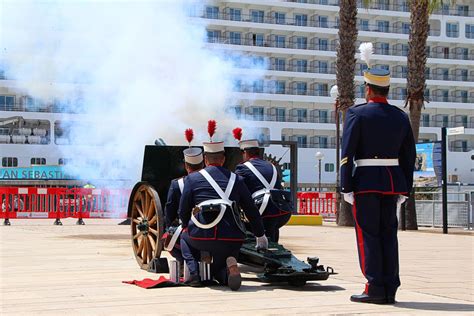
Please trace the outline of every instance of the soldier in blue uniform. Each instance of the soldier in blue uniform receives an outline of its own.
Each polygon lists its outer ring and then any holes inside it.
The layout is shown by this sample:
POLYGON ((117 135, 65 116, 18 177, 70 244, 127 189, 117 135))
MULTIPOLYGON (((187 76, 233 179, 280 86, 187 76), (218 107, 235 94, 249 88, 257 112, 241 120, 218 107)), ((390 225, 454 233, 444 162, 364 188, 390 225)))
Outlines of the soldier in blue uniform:
MULTIPOLYGON (((182 177, 177 179, 173 179, 171 182, 164 211, 165 217, 166 232, 163 237, 165 240, 165 250, 169 251, 171 255, 181 263, 183 262, 179 240, 180 233, 182 232, 182 227, 178 221, 179 220, 178 216, 179 204, 184 187, 186 177, 182 177)), ((201 148, 188 148, 183 151, 186 172, 189 174, 199 171, 203 168, 203 156, 201 148)))
POLYGON ((256 205, 262 217, 265 233, 269 240, 273 242, 278 242, 279 238, 279 228, 285 225, 289 220, 291 216, 291 212, 279 209, 272 200, 270 196, 270 190, 275 189, 282 190, 281 180, 275 167, 271 163, 260 158, 260 150, 258 140, 253 139, 251 140, 245 140, 238 142, 243 154, 244 163, 237 165, 235 173, 243 178, 253 198, 257 201, 256 205))
POLYGON ((400 285, 397 232, 397 208, 409 195, 412 189, 414 164, 416 155, 413 134, 407 114, 397 107, 389 104, 386 98, 389 92, 390 78, 389 70, 370 69, 364 73, 366 87, 365 91, 367 103, 356 105, 348 109, 345 120, 342 144, 341 177, 342 190, 345 200, 353 205, 353 215, 355 220, 357 244, 361 269, 367 280, 364 292, 360 295, 352 295, 350 301, 383 304, 395 304, 395 294, 400 285))
POLYGON ((241 278, 236 259, 239 253, 240 248, 245 238, 245 228, 236 209, 237 205, 241 207, 249 221, 253 232, 255 234, 258 248, 267 249, 268 245, 260 215, 243 180, 238 176, 223 167, 225 159, 223 142, 204 143, 204 156, 206 168, 198 172, 188 175, 180 202, 179 214, 184 230, 181 236, 181 244, 182 254, 190 273, 189 286, 200 286, 198 266, 201 251, 209 252, 212 257, 211 274, 220 284, 227 285, 233 290, 239 289, 241 284, 241 278))

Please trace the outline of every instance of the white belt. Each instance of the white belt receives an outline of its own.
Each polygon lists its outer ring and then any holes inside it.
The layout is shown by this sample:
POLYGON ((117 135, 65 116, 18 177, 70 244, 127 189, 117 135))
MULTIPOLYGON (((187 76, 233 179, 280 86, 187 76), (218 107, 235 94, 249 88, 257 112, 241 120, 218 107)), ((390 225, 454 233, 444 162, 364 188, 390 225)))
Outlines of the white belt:
POLYGON ((261 216, 264 212, 269 202, 270 196, 270 190, 264 188, 255 192, 252 194, 252 198, 254 198, 254 200, 257 196, 264 195, 262 203, 259 209, 259 212, 261 216))
POLYGON ((221 221, 228 206, 231 207, 232 205, 230 201, 228 201, 221 199, 215 199, 211 200, 207 200, 198 204, 198 208, 199 207, 206 205, 220 205, 220 211, 216 219, 212 222, 208 224, 204 224, 200 223, 196 217, 192 213, 191 219, 194 224, 198 227, 202 229, 209 229, 214 227, 221 221))
POLYGON ((355 161, 357 167, 376 166, 399 166, 399 160, 397 159, 360 159, 355 161))
POLYGON ((165 250, 170 251, 173 249, 183 229, 181 225, 180 224, 174 233, 167 247, 165 247, 165 250))

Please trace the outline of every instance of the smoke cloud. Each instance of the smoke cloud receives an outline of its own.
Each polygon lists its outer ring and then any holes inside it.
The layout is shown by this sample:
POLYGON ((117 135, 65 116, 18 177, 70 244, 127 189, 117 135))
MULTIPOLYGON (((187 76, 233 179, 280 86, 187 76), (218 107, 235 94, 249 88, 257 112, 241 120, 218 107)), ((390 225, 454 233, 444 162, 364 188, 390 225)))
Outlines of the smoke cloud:
MULTIPOLYGON (((168 144, 184 144, 184 129, 194 128, 196 136, 195 145, 206 138, 207 119, 216 119, 219 125, 217 139, 239 124, 226 110, 227 104, 237 104, 232 95, 232 86, 236 77, 232 59, 222 53, 206 48, 206 25, 189 17, 190 10, 202 10, 202 3, 183 1, 34 1, 3 0, 1 11, 1 62, 7 78, 15 80, 18 91, 49 103, 57 101, 70 106, 82 116, 63 115, 61 126, 65 136, 73 145, 61 145, 62 156, 78 161, 95 160, 101 164, 92 168, 69 170, 85 179, 101 177, 112 179, 126 177, 134 181, 139 179, 144 145, 153 143, 155 139, 162 138, 168 144)), ((259 72, 252 71, 254 78, 260 76, 259 72)))

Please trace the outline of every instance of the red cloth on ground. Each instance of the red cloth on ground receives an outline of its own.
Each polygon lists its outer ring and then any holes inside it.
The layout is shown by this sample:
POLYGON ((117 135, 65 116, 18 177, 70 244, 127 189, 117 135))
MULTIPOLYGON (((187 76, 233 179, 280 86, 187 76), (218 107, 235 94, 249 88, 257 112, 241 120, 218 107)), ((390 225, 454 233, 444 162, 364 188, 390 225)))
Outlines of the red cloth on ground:
POLYGON ((148 278, 142 279, 144 280, 123 281, 121 282, 124 283, 129 284, 133 284, 146 289, 169 287, 171 287, 180 286, 184 284, 178 284, 171 281, 167 278, 163 276, 160 276, 158 280, 153 280, 148 278))

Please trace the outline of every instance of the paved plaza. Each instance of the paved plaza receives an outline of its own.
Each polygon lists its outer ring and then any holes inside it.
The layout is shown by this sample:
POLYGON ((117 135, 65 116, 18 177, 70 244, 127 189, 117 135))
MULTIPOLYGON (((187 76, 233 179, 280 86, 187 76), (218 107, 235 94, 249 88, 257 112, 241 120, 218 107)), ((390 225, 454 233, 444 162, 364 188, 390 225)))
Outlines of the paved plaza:
POLYGON ((444 235, 427 231, 399 232, 402 285, 397 296, 398 303, 393 306, 383 305, 355 304, 349 301, 349 295, 362 292, 364 280, 358 266, 354 232, 352 228, 341 228, 331 224, 322 226, 288 226, 283 228, 281 243, 301 259, 311 256, 319 256, 321 264, 332 266, 339 273, 320 283, 310 282, 303 288, 297 288, 286 285, 269 285, 258 282, 251 268, 241 267, 245 271, 243 285, 240 291, 232 292, 224 287, 202 288, 167 288, 146 290, 132 285, 123 284, 121 281, 159 277, 139 269, 131 250, 129 226, 117 226, 118 220, 86 220, 86 226, 75 226, 73 219, 63 220, 64 226, 52 226, 52 220, 14 220, 11 227, 0 227, 0 267, 1 271, 0 294, 0 315, 36 314, 61 315, 108 315, 239 314, 385 314, 390 313, 405 314, 474 314, 474 235, 467 233, 444 235))

